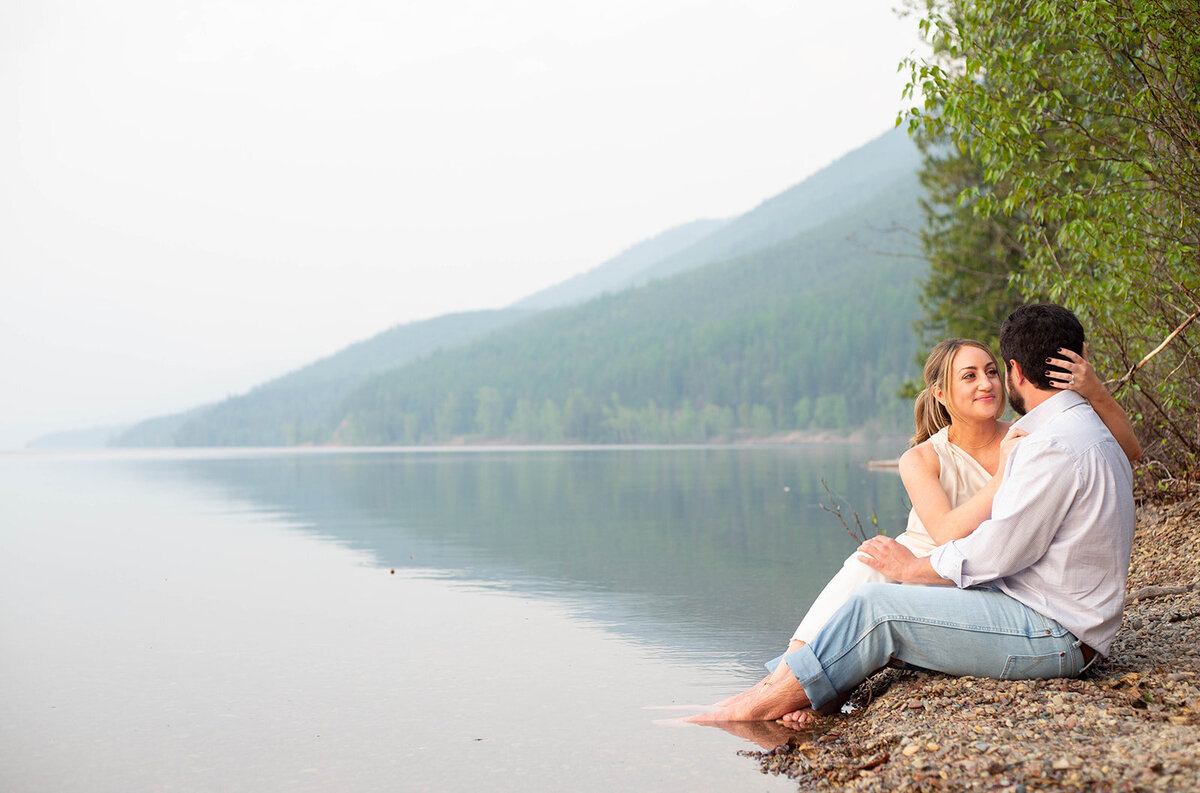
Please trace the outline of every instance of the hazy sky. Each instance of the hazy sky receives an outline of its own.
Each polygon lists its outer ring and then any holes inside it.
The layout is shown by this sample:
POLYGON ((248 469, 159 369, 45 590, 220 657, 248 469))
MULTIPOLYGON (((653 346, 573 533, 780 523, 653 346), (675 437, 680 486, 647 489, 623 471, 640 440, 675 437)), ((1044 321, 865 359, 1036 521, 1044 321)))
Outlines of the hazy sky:
POLYGON ((742 213, 892 126, 904 81, 896 64, 916 47, 915 20, 897 20, 889 0, 816 3, 805 0, 440 0, 420 3, 388 0, 4 0, 0 16, 0 448, 16 448, 44 432, 137 420, 224 398, 399 323, 455 311, 502 306, 598 264, 629 246, 681 222, 742 213))

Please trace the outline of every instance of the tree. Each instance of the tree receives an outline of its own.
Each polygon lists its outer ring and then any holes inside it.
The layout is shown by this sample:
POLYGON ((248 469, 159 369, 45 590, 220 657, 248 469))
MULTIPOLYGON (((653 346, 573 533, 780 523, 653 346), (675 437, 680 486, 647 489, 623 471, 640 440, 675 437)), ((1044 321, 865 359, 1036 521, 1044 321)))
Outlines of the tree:
POLYGON ((908 111, 910 128, 936 140, 944 135, 982 172, 982 179, 959 194, 980 219, 1012 218, 1015 241, 1024 258, 1009 280, 1023 295, 1043 294, 1076 310, 1089 328, 1094 360, 1139 416, 1147 452, 1169 468, 1191 467, 1200 453, 1195 407, 1200 400, 1200 357, 1194 351, 1200 293, 1200 6, 1184 0, 1031 0, 928 0, 919 26, 934 45, 934 56, 911 60, 910 96, 921 90, 924 104, 908 111))
POLYGON ((555 443, 560 442, 564 439, 562 412, 554 400, 547 398, 543 403, 538 415, 538 428, 537 441, 555 443))
POLYGON ((930 347, 949 337, 972 338, 997 349, 1000 320, 1026 300, 1010 281, 1010 274, 1020 269, 1023 251, 1016 238, 1016 220, 998 213, 986 216, 975 212, 977 201, 960 199, 964 192, 984 184, 982 169, 967 154, 947 145, 944 132, 939 140, 932 139, 918 131, 917 140, 925 156, 920 177, 926 193, 921 202, 926 221, 920 236, 922 248, 930 267, 918 297, 924 316, 915 326, 922 339, 923 349, 916 356, 922 365, 930 347))
POLYGON ((584 392, 576 387, 568 396, 563 411, 563 431, 566 438, 572 440, 594 440, 599 427, 602 416, 584 392))
POLYGON ((825 394, 818 397, 815 403, 812 422, 817 428, 832 429, 844 431, 850 426, 849 413, 845 398, 842 394, 825 394))
POLYGON ((538 439, 538 428, 539 418, 538 413, 529 400, 523 398, 518 401, 507 427, 507 434, 515 440, 523 442, 530 442, 538 439))
POLYGON ((436 410, 434 423, 437 436, 439 440, 447 440, 460 430, 462 406, 457 392, 451 392, 446 395, 436 410))
POLYGON ((751 427, 757 437, 766 437, 773 433, 775 428, 775 423, 770 410, 766 406, 755 404, 751 410, 751 427))
POLYGON ((479 432, 484 438, 493 439, 502 437, 505 429, 505 418, 503 400, 499 390, 491 386, 483 386, 476 392, 476 425, 479 432))
POLYGON ((794 408, 795 419, 797 428, 804 429, 810 425, 812 418, 813 407, 812 406, 812 398, 805 396, 795 403, 794 408))
POLYGON ((788 422, 787 408, 791 397, 792 389, 787 377, 780 371, 772 371, 762 380, 762 389, 766 405, 771 412, 771 420, 773 425, 782 425, 788 422))

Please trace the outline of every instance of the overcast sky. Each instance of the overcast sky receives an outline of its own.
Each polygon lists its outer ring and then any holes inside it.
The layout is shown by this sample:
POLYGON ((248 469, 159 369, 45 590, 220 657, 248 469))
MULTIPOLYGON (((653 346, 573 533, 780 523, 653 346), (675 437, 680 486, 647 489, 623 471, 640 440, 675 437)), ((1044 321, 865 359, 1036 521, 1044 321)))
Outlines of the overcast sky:
POLYGON ((634 243, 688 220, 738 215, 890 128, 901 103, 897 63, 916 48, 916 20, 898 20, 888 0, 824 3, 778 0, 409 0, 4 0, 0 15, 0 449, 12 449, 45 432, 138 420, 222 399, 394 325, 454 311, 500 307, 598 264, 634 243))

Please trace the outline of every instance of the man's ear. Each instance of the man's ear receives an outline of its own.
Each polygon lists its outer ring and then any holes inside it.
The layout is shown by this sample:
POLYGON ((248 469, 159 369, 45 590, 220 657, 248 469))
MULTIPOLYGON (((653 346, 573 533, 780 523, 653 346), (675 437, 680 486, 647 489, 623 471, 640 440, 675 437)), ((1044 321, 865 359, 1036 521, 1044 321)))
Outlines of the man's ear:
POLYGON ((1009 372, 1009 376, 1014 384, 1022 386, 1029 382, 1018 362, 1011 358, 1007 363, 1009 372))

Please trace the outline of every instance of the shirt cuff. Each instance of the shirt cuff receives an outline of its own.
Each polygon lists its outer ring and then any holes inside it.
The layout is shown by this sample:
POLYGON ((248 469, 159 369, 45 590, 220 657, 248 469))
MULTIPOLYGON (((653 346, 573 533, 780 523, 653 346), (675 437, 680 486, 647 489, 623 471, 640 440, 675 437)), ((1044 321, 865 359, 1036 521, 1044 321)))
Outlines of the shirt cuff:
POLYGON ((934 571, 943 578, 951 581, 959 588, 964 587, 962 569, 965 561, 965 557, 953 541, 934 549, 929 556, 930 563, 934 571))

